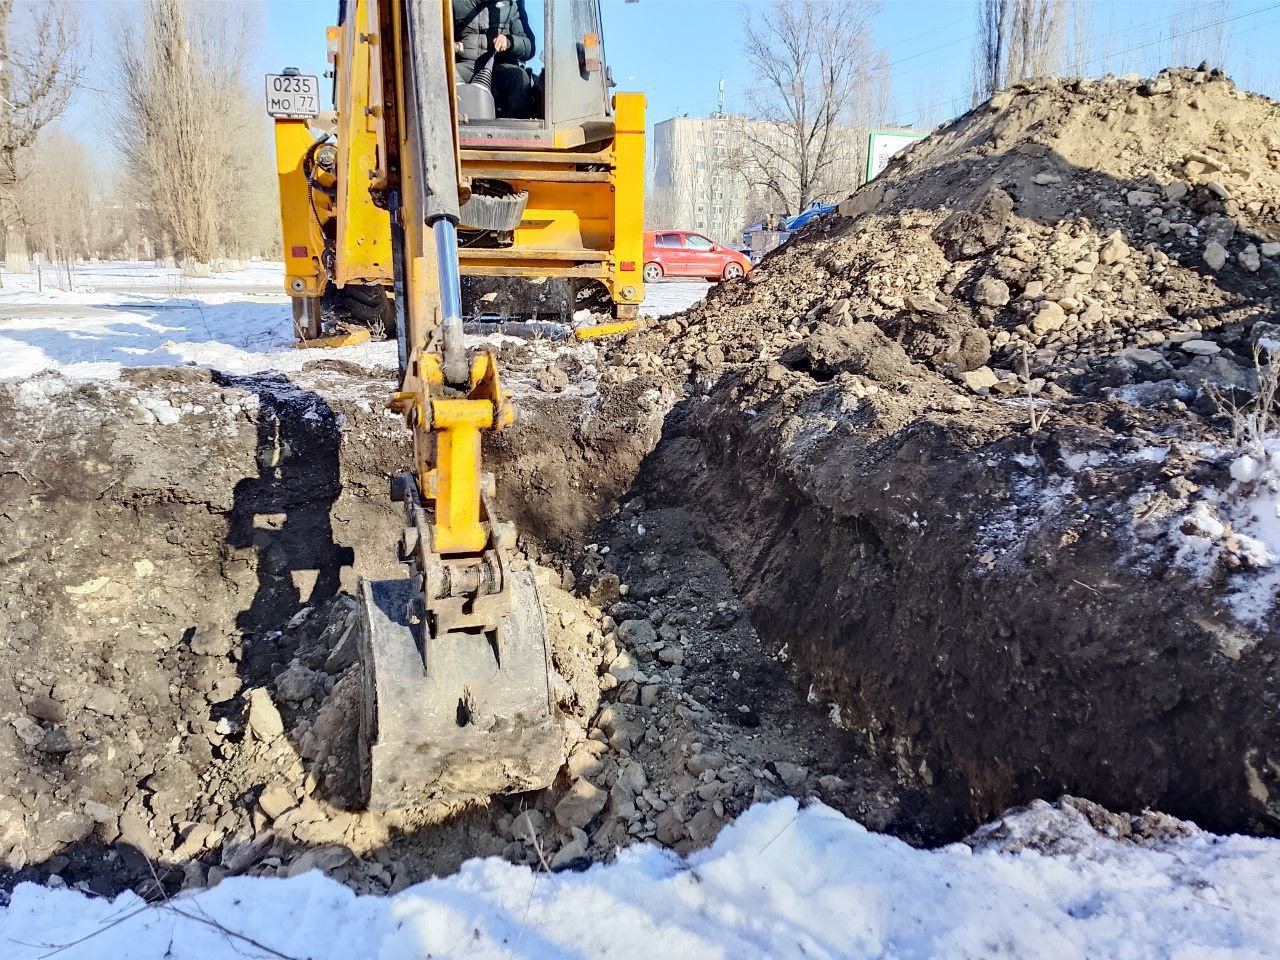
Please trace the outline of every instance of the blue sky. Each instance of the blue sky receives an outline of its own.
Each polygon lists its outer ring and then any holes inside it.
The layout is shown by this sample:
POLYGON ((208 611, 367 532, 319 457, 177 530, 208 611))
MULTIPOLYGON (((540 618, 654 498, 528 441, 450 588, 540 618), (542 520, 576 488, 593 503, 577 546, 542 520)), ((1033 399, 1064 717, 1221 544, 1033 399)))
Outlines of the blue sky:
MULTIPOLYGON (((752 80, 742 63, 739 48, 743 4, 737 0, 603 0, 606 53, 620 88, 648 94, 650 122, 681 114, 703 115, 715 108, 719 78, 725 78, 727 106, 733 109, 752 80)), ((1228 42, 1228 67, 1241 85, 1277 96, 1280 86, 1280 0, 1101 0, 1091 3, 1093 30, 1086 52, 1089 74, 1153 71, 1169 62, 1174 43, 1195 55, 1195 43, 1225 32, 1228 42), (1195 29, 1215 20, 1229 20, 1219 28, 1195 29), (1170 30, 1189 35, 1170 42, 1170 30)), ((934 106, 943 118, 963 111, 968 105, 970 57, 976 26, 974 0, 885 0, 876 23, 876 45, 888 50, 895 101, 893 122, 911 124, 921 106, 934 106)), ((326 68, 324 27, 336 19, 337 0, 264 0, 250 13, 262 24, 255 73, 293 66, 319 74, 326 68)), ((138 16, 135 0, 82 0, 97 56, 89 81, 105 87, 98 73, 109 49, 108 21, 138 16)), ((101 132, 100 99, 88 90, 73 107, 67 126, 87 137, 101 132)), ((529 0, 531 19, 539 30, 541 0, 529 0)))
MULTIPOLYGON (((641 90, 648 95, 650 121, 685 113, 704 114, 715 108, 719 78, 725 77, 727 102, 731 109, 752 79, 743 66, 739 49, 742 3, 737 0, 641 0, 637 3, 603 0, 606 53, 620 88, 641 90)), ((1229 35, 1229 63, 1240 80, 1275 90, 1280 76, 1280 4, 1272 0, 1127 0, 1120 2, 1091 3, 1094 33, 1086 49, 1091 73, 1152 71, 1170 61, 1169 29, 1189 30, 1213 20, 1234 18, 1221 28, 1229 35)), ((970 57, 976 25, 974 0, 886 0, 876 23, 876 44, 888 50, 895 97, 895 121, 909 123, 920 105, 942 104, 944 117, 963 111, 967 104, 970 57)), ((335 17, 336 3, 318 0, 266 0, 267 33, 262 53, 268 62, 324 69, 323 27, 335 17)), ((1180 46, 1213 39, 1217 27, 1190 34, 1180 46)), ((531 17, 537 30, 541 17, 539 0, 529 0, 531 17)))

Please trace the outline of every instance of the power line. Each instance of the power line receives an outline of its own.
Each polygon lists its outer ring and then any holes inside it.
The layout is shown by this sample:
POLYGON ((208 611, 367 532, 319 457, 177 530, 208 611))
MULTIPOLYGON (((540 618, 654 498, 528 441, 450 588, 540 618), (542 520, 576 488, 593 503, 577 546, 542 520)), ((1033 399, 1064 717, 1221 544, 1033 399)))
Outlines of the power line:
MULTIPOLYGON (((925 37, 934 36, 960 23, 965 22, 971 19, 971 15, 967 14, 958 19, 942 26, 932 28, 905 41, 900 41, 898 45, 900 48, 925 37)), ((900 59, 889 64, 889 69, 907 61, 965 40, 973 39, 976 34, 972 34, 957 41, 953 41, 900 59)))
MULTIPOLYGON (((1260 8, 1248 13, 1206 24, 1173 36, 1163 36, 1149 45, 1162 43, 1228 22, 1232 19, 1238 19, 1242 16, 1251 16, 1271 8, 1260 8)), ((1157 27, 1168 19, 1167 16, 1137 24, 1127 24, 1123 30, 1127 33, 1142 33, 1150 28, 1157 27)), ((940 58, 898 73, 893 77, 895 83, 903 78, 946 62, 948 58, 940 58)), ((1113 34, 1109 33, 1105 36, 1094 36, 1086 46, 1086 51, 1091 53, 1101 47, 1112 38, 1113 34)), ((1081 66, 1101 60, 1106 60, 1119 55, 1113 51, 1105 51, 1099 55, 1079 62, 1081 66)), ((972 33, 969 37, 954 41, 942 46, 954 45, 966 39, 973 39, 978 35, 972 33)))
MULTIPOLYGON (((1118 51, 1110 52, 1081 61, 1079 66, 1083 67, 1096 62, 1109 59, 1168 42, 1228 23, 1265 13, 1280 8, 1280 3, 1275 3, 1268 6, 1244 13, 1210 22, 1181 32, 1172 34, 1118 51)), ((935 108, 946 107, 969 100, 969 95, 963 95, 932 104, 920 108, 900 111, 886 122, 897 125, 903 117, 931 111, 935 108)), ((1161 22, 1153 21, 1150 25, 1161 22)), ((1240 35, 1236 33, 1230 36, 1240 35)))

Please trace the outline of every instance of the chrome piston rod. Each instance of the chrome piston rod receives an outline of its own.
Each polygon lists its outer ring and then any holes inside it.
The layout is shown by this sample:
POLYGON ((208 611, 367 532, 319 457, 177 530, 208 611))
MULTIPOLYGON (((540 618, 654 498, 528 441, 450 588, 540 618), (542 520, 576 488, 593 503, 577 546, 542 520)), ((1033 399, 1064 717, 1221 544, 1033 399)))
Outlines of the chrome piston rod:
POLYGON ((469 365, 466 354, 463 327, 456 225, 446 217, 440 217, 431 224, 435 247, 441 301, 441 327, 443 354, 443 372, 447 383, 454 386, 466 386, 469 376, 469 365))

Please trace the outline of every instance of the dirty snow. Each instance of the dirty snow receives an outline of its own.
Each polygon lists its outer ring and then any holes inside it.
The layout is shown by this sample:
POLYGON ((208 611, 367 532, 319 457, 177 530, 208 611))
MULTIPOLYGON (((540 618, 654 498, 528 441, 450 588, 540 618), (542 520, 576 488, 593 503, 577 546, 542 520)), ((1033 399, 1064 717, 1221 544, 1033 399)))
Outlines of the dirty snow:
MULTIPOLYGON (((1233 482, 1222 491, 1207 486, 1196 493, 1189 509, 1173 518, 1168 533, 1175 546, 1177 563, 1206 581, 1222 570, 1227 573, 1225 603, 1239 623, 1260 627, 1266 624, 1280 593, 1280 437, 1266 439, 1263 449, 1235 455, 1227 467, 1233 482)), ((1231 455, 1221 448, 1207 447, 1201 452, 1204 459, 1224 459, 1231 455)))
MULTIPOLYGON (((316 872, 289 879, 231 878, 214 888, 149 906, 129 892, 109 901, 70 890, 20 885, 0 917, 0 954, 12 960, 33 960, 54 951, 65 960, 108 957, 121 960, 282 956, 320 960, 356 957, 581 958, 842 958, 1079 957, 1255 958, 1280 956, 1280 929, 1274 909, 1280 893, 1280 841, 1199 833, 1143 847, 1094 834, 1071 839, 1063 855, 954 845, 929 852, 869 831, 819 803, 800 810, 790 798, 754 807, 723 832, 712 848, 685 859, 649 845, 622 850, 615 862, 579 873, 537 874, 497 859, 471 860, 454 876, 426 881, 391 897, 362 897, 316 872)), ((1034 820, 1021 832, 1043 836, 1046 823, 1034 820)))
MULTIPOLYGON (((46 266, 42 291, 35 275, 5 274, 0 292, 0 379, 24 379, 50 369, 74 379, 113 379, 123 367, 192 364, 235 374, 300 370, 304 364, 327 357, 339 358, 369 369, 397 366, 394 342, 369 343, 351 347, 300 351, 295 348, 289 299, 283 294, 282 264, 261 264, 204 278, 183 278, 178 270, 144 263, 102 263, 77 265, 68 290, 65 275, 58 277, 46 266)), ((641 310, 648 316, 661 316, 684 309, 704 295, 710 284, 690 281, 654 284, 641 310)))

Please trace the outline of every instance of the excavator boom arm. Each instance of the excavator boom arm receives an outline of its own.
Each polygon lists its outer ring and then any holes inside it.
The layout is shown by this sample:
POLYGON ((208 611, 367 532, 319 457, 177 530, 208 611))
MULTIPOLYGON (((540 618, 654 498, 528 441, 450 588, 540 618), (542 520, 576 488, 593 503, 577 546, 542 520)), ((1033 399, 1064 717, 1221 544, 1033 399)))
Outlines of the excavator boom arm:
POLYGON ((469 354, 463 337, 456 229, 465 191, 460 182, 450 0, 355 0, 356 13, 369 12, 389 42, 384 43, 385 106, 395 122, 383 123, 387 197, 393 232, 393 262, 400 336, 401 383, 390 401, 414 435, 414 465, 395 487, 407 513, 400 551, 409 568, 409 579, 363 585, 361 651, 366 680, 361 743, 366 800, 372 807, 399 807, 427 801, 455 801, 548 786, 563 761, 563 735, 551 691, 548 643, 541 605, 532 574, 511 568, 514 529, 496 519, 492 503, 494 478, 482 468, 483 435, 511 424, 515 413, 500 385, 496 360, 488 350, 469 354))

